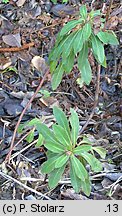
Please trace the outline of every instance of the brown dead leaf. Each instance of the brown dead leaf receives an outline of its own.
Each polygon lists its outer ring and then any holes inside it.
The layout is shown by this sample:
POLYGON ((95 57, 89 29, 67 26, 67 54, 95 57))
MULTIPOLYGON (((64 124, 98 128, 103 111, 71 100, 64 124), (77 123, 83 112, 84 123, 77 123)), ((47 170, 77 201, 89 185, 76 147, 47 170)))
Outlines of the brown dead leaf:
POLYGON ((31 61, 32 65, 39 71, 43 73, 45 73, 46 69, 47 71, 48 66, 46 64, 45 59, 39 56, 34 56, 32 60, 31 61))
POLYGON ((18 0, 16 3, 17 6, 19 7, 23 6, 26 1, 27 0, 18 0))
POLYGON ((21 47, 21 38, 19 33, 15 34, 11 34, 2 36, 2 38, 5 44, 6 44, 13 47, 21 47))

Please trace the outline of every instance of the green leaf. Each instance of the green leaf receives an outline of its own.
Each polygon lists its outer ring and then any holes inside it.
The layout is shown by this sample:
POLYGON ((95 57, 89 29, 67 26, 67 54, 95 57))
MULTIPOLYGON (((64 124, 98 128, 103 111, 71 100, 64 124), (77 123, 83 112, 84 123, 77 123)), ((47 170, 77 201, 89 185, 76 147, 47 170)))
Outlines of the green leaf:
POLYGON ((70 137, 68 133, 64 128, 59 125, 53 125, 53 129, 56 139, 66 147, 69 148, 67 147, 71 147, 72 144, 71 141, 70 137))
POLYGON ((106 32, 100 31, 97 35, 100 40, 105 44, 118 45, 119 45, 119 41, 118 41, 116 36, 112 31, 110 32, 106 32))
POLYGON ((47 174, 48 174, 54 170, 55 168, 55 164, 57 159, 59 158, 60 154, 58 154, 58 155, 49 159, 45 162, 42 164, 41 168, 41 172, 47 174))
POLYGON ((87 137, 83 136, 83 140, 79 142, 81 143, 79 144, 88 144, 92 145, 93 141, 92 143, 87 137))
POLYGON ((31 143, 33 141, 34 137, 34 131, 31 131, 26 138, 27 142, 31 143))
POLYGON ((67 48, 66 44, 68 43, 69 39, 69 38, 71 34, 70 33, 67 37, 67 35, 62 38, 62 39, 57 41, 54 47, 50 53, 49 58, 50 61, 55 61, 59 59, 61 55, 65 48, 67 48))
POLYGON ((85 194, 85 195, 89 196, 91 192, 91 183, 89 177, 83 182, 82 183, 82 189, 85 194))
POLYGON ((90 17, 92 18, 98 16, 102 15, 101 14, 100 10, 94 10, 96 11, 92 10, 90 13, 90 17))
MULTIPOLYGON (((51 159, 53 157, 57 156, 57 153, 52 152, 49 150, 47 150, 46 153, 47 159, 51 159)), ((58 154, 58 158, 59 156, 61 154, 58 154)))
POLYGON ((36 118, 33 119, 26 124, 29 126, 36 126, 36 125, 41 123, 40 119, 36 118))
POLYGON ((81 28, 78 32, 77 30, 76 36, 72 44, 74 51, 75 55, 79 52, 80 52, 83 46, 82 32, 83 32, 81 28))
POLYGON ((51 61, 50 62, 50 72, 53 73, 54 73, 55 69, 56 71, 57 61, 53 61, 55 60, 51 61))
POLYGON ((72 45, 76 37, 77 33, 77 31, 74 31, 76 32, 72 32, 69 36, 68 39, 65 44, 64 44, 62 48, 63 50, 62 54, 62 58, 63 60, 68 57, 72 49, 72 45))
POLYGON ((54 90, 58 87, 61 82, 64 71, 63 65, 61 63, 56 69, 52 76, 52 83, 51 81, 52 85, 52 89, 54 90))
POLYGON ((81 155, 81 153, 89 151, 92 149, 92 146, 88 145, 82 145, 77 147, 76 147, 73 152, 73 153, 77 155, 81 155))
POLYGON ((74 65, 75 54, 74 53, 72 49, 70 53, 70 54, 67 59, 63 60, 63 62, 62 62, 64 70, 67 74, 70 73, 74 65))
POLYGON ((83 181, 85 181, 86 177, 87 179, 88 174, 86 170, 80 161, 73 155, 69 158, 71 158, 71 162, 77 176, 79 178, 83 181))
POLYGON ((45 147, 52 152, 56 153, 60 153, 65 151, 65 147, 59 143, 57 142, 58 143, 54 142, 49 142, 51 141, 47 142, 44 144, 45 147))
POLYGON ((73 20, 67 23, 62 29, 60 33, 60 36, 64 36, 66 34, 75 27, 82 22, 82 19, 78 19, 80 20, 73 20))
POLYGON ((70 163, 70 173, 71 183, 76 193, 79 193, 81 186, 82 181, 80 180, 82 179, 78 178, 75 172, 74 167, 73 168, 71 161, 70 163))
POLYGON ((88 56, 88 43, 85 43, 83 46, 83 47, 79 54, 78 61, 78 65, 79 71, 82 67, 83 68, 84 63, 86 60, 88 56))
POLYGON ((43 145, 44 139, 41 133, 39 133, 38 141, 37 142, 35 146, 35 147, 39 147, 43 145))
POLYGON ((90 65, 88 60, 87 58, 84 62, 84 64, 80 70, 81 74, 81 77, 84 82, 88 85, 89 85, 92 79, 92 73, 90 65))
POLYGON ((80 9, 80 14, 82 17, 82 18, 86 20, 87 16, 87 10, 86 5, 83 5, 80 9))
POLYGON ((102 170, 102 164, 98 161, 100 160, 98 160, 92 155, 86 152, 80 154, 90 165, 93 171, 98 172, 102 170))
POLYGON ((69 134, 70 136, 70 130, 68 121, 66 116, 64 112, 59 108, 55 106, 54 108, 53 106, 53 113, 58 124, 64 128, 69 134))
POLYGON ((50 142, 56 143, 55 142, 57 143, 57 140, 56 140, 54 135, 48 127, 44 124, 41 123, 37 125, 37 129, 39 133, 41 133, 44 138, 47 142, 50 140, 50 142))
POLYGON ((74 147, 75 145, 78 137, 79 129, 79 119, 77 113, 72 109, 70 109, 71 114, 70 119, 70 123, 72 128, 71 133, 71 137, 74 147))
POLYGON ((66 153, 62 155, 56 160, 55 167, 55 168, 59 168, 63 166, 65 163, 66 165, 67 160, 68 162, 69 156, 70 155, 66 155, 66 153))
POLYGON ((100 40, 99 41, 98 37, 92 34, 91 39, 92 45, 93 53, 96 59, 96 55, 98 59, 101 64, 103 63, 105 58, 104 47, 100 40))
POLYGON ((92 24, 88 23, 84 25, 82 33, 83 42, 87 41, 88 40, 90 36, 92 31, 91 29, 91 25, 92 24))
POLYGON ((51 189, 57 186, 57 185, 63 174, 65 169, 65 165, 60 168, 56 169, 52 171, 49 177, 49 185, 50 189, 51 189))
POLYGON ((106 150, 104 148, 100 147, 93 147, 92 149, 98 153, 101 157, 101 158, 105 159, 106 155, 106 150))

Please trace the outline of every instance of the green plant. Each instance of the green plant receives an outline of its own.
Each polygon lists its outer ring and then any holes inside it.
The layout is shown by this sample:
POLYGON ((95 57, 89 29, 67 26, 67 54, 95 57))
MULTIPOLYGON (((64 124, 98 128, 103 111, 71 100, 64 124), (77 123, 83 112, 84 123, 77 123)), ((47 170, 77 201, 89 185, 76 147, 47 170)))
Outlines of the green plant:
MULTIPOLYGON (((102 158, 105 158, 106 152, 103 148, 99 147, 94 147, 87 137, 83 137, 82 141, 78 142, 79 126, 79 119, 77 113, 71 108, 71 115, 69 118, 69 122, 64 113, 60 108, 54 107, 53 109, 53 113, 57 122, 55 125, 54 123, 51 130, 45 124, 41 123, 39 119, 35 119, 31 120, 28 124, 26 122, 26 125, 30 126, 34 125, 39 133, 39 137, 36 146, 44 145, 47 149, 47 161, 42 164, 41 168, 41 172, 49 175, 49 187, 52 188, 56 187, 64 172, 66 167, 70 167, 70 172, 71 184, 77 193, 82 187, 82 191, 87 195, 89 195, 91 190, 91 184, 89 175, 85 167, 86 163, 88 163, 93 171, 98 172, 102 170, 102 165, 100 161, 94 156, 94 151, 98 153, 102 158)), ((34 138, 33 129, 27 139, 30 143, 34 138)))
POLYGON ((74 61, 77 60, 77 66, 80 72, 81 76, 78 81, 81 85, 84 83, 88 85, 90 84, 92 78, 92 74, 91 67, 89 62, 88 57, 89 50, 91 50, 97 62, 104 67, 107 67, 106 60, 104 49, 104 44, 107 44, 118 45, 118 41, 113 31, 104 29, 104 25, 105 19, 101 18, 102 14, 101 15, 100 10, 94 11, 92 10, 89 14, 85 5, 80 8, 80 15, 79 19, 75 20, 73 20, 67 23, 58 34, 56 43, 49 56, 50 70, 52 74, 52 87, 54 91, 57 88, 61 81, 64 73, 69 74, 73 68, 74 64, 74 61), (97 26, 100 19, 99 27, 96 28, 96 24, 97 24, 97 26), (96 17, 98 18, 96 21, 96 17))
POLYGON ((3 1, 1 2, 6 4, 10 1, 8 0, 2 0, 3 1))
MULTIPOLYGON (((69 1, 67 0, 62 0, 62 3, 67 3, 69 1)), ((57 0, 50 0, 54 3, 57 3, 57 0)))

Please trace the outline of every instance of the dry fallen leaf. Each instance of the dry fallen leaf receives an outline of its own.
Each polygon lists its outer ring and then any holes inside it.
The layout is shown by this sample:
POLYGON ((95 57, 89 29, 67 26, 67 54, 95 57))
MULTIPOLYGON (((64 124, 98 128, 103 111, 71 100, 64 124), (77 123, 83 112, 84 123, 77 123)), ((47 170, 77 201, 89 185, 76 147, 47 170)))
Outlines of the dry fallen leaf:
POLYGON ((39 71, 43 73, 45 73, 46 69, 47 71, 48 66, 46 64, 45 59, 39 56, 34 56, 31 62, 34 67, 39 71))
POLYGON ((15 47, 21 47, 21 38, 19 33, 15 34, 11 34, 2 36, 2 38, 4 42, 5 43, 10 46, 15 47))
POLYGON ((18 0, 16 3, 17 6, 19 7, 23 6, 26 1, 27 0, 18 0))

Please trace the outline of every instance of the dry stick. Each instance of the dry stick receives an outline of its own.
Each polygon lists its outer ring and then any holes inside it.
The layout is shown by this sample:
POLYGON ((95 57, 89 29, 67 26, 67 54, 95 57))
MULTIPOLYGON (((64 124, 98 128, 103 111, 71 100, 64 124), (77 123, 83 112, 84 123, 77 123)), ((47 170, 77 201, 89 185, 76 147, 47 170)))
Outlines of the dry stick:
POLYGON ((1 52, 16 52, 21 51, 25 49, 29 49, 27 48, 34 46, 34 42, 29 43, 22 45, 24 46, 18 47, 12 47, 8 48, 10 47, 2 48, 1 46, 0 51, 1 52))
POLYGON ((99 94, 100 80, 100 75, 101 67, 99 64, 98 66, 97 81, 96 91, 95 96, 95 102, 91 113, 85 124, 82 129, 81 128, 80 134, 83 133, 84 129, 85 130, 93 116, 95 111, 96 106, 97 106, 99 94))
MULTIPOLYGON (((35 140, 31 143, 22 149, 18 152, 17 152, 10 157, 9 161, 10 161, 16 157, 23 152, 28 149, 33 145, 37 143, 38 139, 36 140, 35 140)), ((13 149, 12 148, 12 150, 13 150, 13 149)))
POLYGON ((16 136, 17 130, 20 123, 24 114, 25 114, 25 112, 28 108, 32 102, 35 97, 42 86, 46 78, 49 73, 49 69, 48 69, 40 83, 35 92, 25 107, 22 112, 16 125, 13 135, 10 147, 10 151, 9 151, 8 155, 7 155, 5 160, 10 162, 11 153, 13 149, 14 145, 14 141, 16 136))
POLYGON ((108 8, 106 16, 106 23, 108 21, 110 14, 113 2, 113 0, 110 0, 109 8, 108 8))
POLYGON ((45 195, 40 192, 36 191, 35 189, 31 188, 28 186, 22 183, 16 179, 0 171, 0 175, 7 179, 9 179, 14 182, 18 184, 28 190, 40 196, 49 200, 52 200, 47 196, 45 195))
MULTIPOLYGON (((28 133, 26 134, 15 144, 11 150, 11 151, 19 144, 30 134, 32 130, 28 131, 30 132, 26 132, 28 133)), ((15 155, 18 155, 18 152, 16 152, 15 155)), ((13 155, 11 159, 10 157, 10 160, 13 159, 13 155)), ((19 155, 21 152, 21 151, 19 151, 19 155)), ((22 152, 23 152, 24 149, 22 149, 22 152)), ((37 140, 36 141, 37 143, 37 140)), ((31 142, 31 144, 32 144, 32 143, 31 142)))

